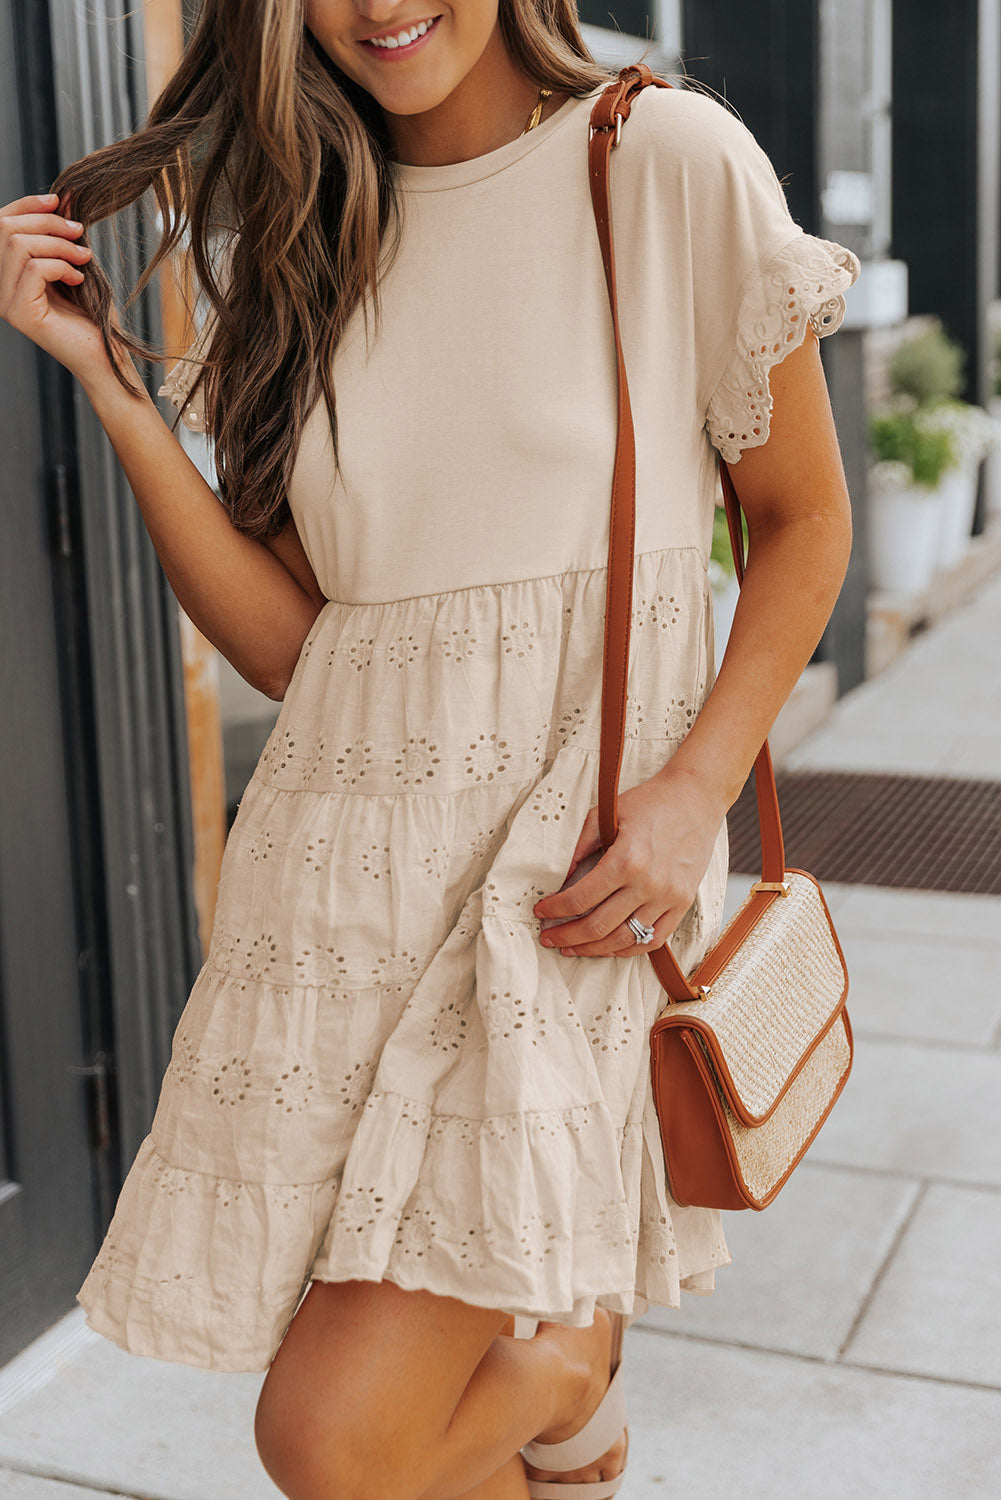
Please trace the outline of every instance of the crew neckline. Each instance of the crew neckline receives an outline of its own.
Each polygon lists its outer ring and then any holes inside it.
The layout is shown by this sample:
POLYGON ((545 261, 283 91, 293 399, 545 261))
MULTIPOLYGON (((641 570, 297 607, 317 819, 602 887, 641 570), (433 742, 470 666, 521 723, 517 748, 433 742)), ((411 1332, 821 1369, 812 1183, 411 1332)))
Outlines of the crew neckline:
POLYGON ((550 139, 585 106, 591 107, 594 100, 606 85, 600 84, 586 96, 569 98, 550 116, 533 129, 489 152, 460 162, 427 166, 402 163, 394 164, 400 186, 406 191, 435 191, 465 186, 488 178, 516 163, 550 139))

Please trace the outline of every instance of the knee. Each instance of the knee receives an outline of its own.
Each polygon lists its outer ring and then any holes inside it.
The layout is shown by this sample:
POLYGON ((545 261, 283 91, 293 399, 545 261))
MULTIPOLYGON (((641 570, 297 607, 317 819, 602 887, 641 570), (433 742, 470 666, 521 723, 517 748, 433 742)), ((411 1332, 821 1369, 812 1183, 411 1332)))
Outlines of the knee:
POLYGON ((411 1465, 395 1462, 391 1444, 380 1444, 367 1432, 365 1423, 346 1419, 334 1392, 327 1392, 322 1399, 312 1392, 290 1392, 268 1377, 262 1389, 255 1414, 254 1433, 259 1458, 268 1475, 287 1500, 419 1500, 425 1486, 411 1465))

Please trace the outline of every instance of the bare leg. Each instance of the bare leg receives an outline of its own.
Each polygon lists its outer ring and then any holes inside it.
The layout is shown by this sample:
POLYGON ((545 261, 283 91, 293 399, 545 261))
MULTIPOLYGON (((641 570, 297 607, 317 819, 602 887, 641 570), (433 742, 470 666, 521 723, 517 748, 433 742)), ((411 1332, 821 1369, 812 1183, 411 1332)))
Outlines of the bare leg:
MULTIPOLYGON (((567 1483, 588 1483, 612 1479, 621 1472, 626 1462, 628 1446, 628 1433, 624 1430, 611 1448, 594 1463, 584 1468, 568 1471, 549 1471, 524 1464, 527 1477, 544 1482, 567 1483)), ((540 1441, 556 1443, 572 1436, 581 1429, 590 1414, 596 1407, 607 1384, 610 1373, 608 1358, 610 1351, 610 1318, 599 1309, 595 1320, 609 1330, 604 1367, 595 1372, 591 1394, 581 1405, 568 1423, 562 1423, 537 1435, 540 1441)), ((554 1325, 541 1324, 542 1329, 554 1325)))
POLYGON ((515 1454, 502 1469, 483 1484, 464 1493, 458 1500, 529 1500, 529 1493, 527 1485, 525 1467, 520 1455, 515 1454))
MULTIPOLYGON (((519 1478, 511 1459, 536 1434, 575 1430, 587 1419, 608 1379, 608 1318, 583 1331, 549 1326, 529 1341, 498 1336, 506 1321, 501 1314, 422 1292, 404 1292, 389 1282, 314 1284, 295 1317, 262 1388, 256 1427, 259 1451, 267 1471, 290 1500, 455 1500, 490 1484, 511 1484, 519 1478)), ((495 1500, 521 1500, 524 1491, 498 1490, 495 1500)))

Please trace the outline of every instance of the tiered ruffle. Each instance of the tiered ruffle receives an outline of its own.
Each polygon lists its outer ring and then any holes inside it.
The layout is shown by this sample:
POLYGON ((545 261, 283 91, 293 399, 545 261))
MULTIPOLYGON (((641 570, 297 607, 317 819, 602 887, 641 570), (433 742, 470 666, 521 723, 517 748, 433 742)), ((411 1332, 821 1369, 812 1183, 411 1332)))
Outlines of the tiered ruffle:
MULTIPOLYGON (((129 1175, 104 1247, 80 1295, 92 1326, 135 1352, 228 1370, 266 1367, 309 1280, 386 1279, 523 1316, 589 1323, 596 1303, 633 1314, 650 1302, 678 1306, 680 1289, 711 1290, 713 1267, 729 1260, 717 1211, 677 1207, 668 1195, 648 1083, 648 1030, 664 999, 646 959, 568 959, 539 945, 533 903, 562 882, 583 821, 596 796, 604 569, 371 605, 328 604, 316 621, 227 843, 210 952, 181 1019, 153 1128, 129 1175)), ((654 774, 685 736, 711 682, 711 628, 703 559, 671 549, 638 558, 623 788, 654 774)), ((682 962, 692 964, 718 929, 727 867, 722 833, 710 869, 674 943, 682 962)))

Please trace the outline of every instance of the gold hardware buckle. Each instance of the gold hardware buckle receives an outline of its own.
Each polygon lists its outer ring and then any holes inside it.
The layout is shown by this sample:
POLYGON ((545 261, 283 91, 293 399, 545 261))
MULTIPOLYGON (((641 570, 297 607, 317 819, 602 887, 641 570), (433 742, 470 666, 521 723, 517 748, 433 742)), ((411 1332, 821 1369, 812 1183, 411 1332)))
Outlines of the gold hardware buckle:
POLYGON ((786 881, 776 882, 771 882, 759 881, 752 884, 750 891, 751 895, 764 892, 776 892, 783 896, 790 894, 791 887, 786 881))
MULTIPOLYGON (((613 147, 618 145, 620 141, 623 116, 616 112, 615 119, 615 139, 613 147)), ((589 142, 597 131, 605 132, 611 130, 611 125, 604 125, 599 127, 589 126, 589 142)))

